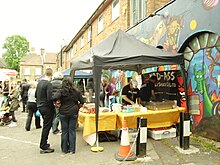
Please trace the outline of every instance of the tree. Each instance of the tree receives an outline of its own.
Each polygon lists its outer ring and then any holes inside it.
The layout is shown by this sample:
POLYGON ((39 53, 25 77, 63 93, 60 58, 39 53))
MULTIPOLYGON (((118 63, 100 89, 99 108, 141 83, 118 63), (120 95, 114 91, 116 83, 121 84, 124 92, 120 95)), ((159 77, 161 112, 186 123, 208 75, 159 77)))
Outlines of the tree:
POLYGON ((3 55, 3 58, 6 64, 7 69, 8 68, 17 70, 19 73, 20 65, 20 59, 27 55, 27 54, 29 51, 29 43, 25 37, 18 35, 12 35, 14 36, 7 37, 4 44, 3 45, 3 49, 6 49, 6 51, 3 55))

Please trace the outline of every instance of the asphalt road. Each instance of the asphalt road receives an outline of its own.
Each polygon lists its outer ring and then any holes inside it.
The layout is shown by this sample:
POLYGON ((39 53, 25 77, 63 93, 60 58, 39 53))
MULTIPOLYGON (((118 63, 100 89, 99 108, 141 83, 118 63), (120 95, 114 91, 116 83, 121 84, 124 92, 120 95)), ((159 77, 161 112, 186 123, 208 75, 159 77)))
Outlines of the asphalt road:
MULTIPOLYGON (((24 126, 26 121, 27 113, 22 113, 21 108, 15 113, 18 121, 16 127, 0 126, 0 164, 3 165, 58 165, 62 164, 69 165, 107 165, 130 164, 140 164, 163 165, 220 165, 220 152, 216 152, 203 147, 199 144, 194 142, 190 144, 190 149, 186 151, 182 151, 179 147, 179 141, 178 137, 169 139, 161 140, 155 140, 148 138, 147 152, 147 156, 143 158, 139 158, 135 161, 126 161, 120 162, 115 159, 115 154, 118 153, 120 145, 120 141, 112 142, 107 142, 99 143, 99 146, 105 147, 103 152, 92 152, 90 149, 92 148, 82 139, 82 127, 77 128, 77 148, 75 154, 62 154, 60 147, 61 137, 58 135, 53 135, 51 131, 49 138, 49 142, 55 150, 55 153, 44 154, 40 154, 39 146, 39 142, 41 133, 41 129, 35 129, 33 122, 32 123, 31 131, 25 131, 24 126)), ((133 150, 135 153, 135 146, 133 150)))

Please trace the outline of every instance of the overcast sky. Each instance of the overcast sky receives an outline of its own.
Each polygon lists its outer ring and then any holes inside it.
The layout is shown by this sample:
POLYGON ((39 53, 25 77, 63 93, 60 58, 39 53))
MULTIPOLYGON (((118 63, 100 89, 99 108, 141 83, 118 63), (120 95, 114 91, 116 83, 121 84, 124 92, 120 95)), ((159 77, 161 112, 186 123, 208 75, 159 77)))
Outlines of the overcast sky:
POLYGON ((61 44, 68 44, 71 40, 93 13, 103 0, 0 0, 0 57, 5 50, 1 49, 6 38, 13 35, 20 35, 25 37, 30 43, 30 47, 35 47, 36 53, 40 52, 40 48, 44 48, 48 52, 54 52, 56 53, 60 50, 61 44))

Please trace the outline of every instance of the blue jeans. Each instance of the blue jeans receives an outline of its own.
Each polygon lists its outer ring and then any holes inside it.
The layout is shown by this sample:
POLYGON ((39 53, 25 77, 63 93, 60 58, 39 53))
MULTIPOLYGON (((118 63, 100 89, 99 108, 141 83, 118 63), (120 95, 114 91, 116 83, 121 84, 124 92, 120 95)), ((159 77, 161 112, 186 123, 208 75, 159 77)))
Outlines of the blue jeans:
POLYGON ((79 115, 74 115, 70 116, 60 115, 61 127, 62 131, 61 140, 61 148, 62 152, 66 152, 64 153, 71 152, 75 152, 76 146, 76 124, 78 116, 79 115))

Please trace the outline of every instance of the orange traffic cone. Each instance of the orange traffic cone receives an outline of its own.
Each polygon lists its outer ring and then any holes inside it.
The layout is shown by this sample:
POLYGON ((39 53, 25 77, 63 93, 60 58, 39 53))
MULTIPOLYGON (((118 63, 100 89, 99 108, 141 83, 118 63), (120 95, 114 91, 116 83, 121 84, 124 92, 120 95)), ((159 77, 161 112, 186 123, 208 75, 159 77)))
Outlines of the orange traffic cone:
POLYGON ((126 120, 124 120, 121 136, 121 140, 119 153, 115 154, 115 159, 119 161, 130 160, 130 161, 135 160, 136 160, 136 157, 132 151, 130 151, 131 149, 130 147, 129 136, 126 120))

